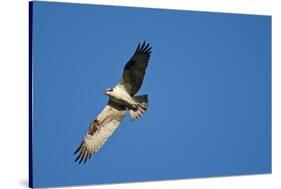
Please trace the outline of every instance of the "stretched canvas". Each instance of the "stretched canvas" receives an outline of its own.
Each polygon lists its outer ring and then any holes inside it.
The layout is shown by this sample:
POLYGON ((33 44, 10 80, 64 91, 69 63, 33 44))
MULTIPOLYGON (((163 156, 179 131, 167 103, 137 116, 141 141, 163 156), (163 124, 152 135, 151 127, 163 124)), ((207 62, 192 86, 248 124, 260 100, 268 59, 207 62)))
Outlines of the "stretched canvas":
POLYGON ((30 52, 29 68, 30 78, 30 124, 29 183, 30 187, 48 187, 146 181, 271 173, 271 16, 219 13, 129 7, 107 6, 84 4, 41 2, 29 3, 30 52))

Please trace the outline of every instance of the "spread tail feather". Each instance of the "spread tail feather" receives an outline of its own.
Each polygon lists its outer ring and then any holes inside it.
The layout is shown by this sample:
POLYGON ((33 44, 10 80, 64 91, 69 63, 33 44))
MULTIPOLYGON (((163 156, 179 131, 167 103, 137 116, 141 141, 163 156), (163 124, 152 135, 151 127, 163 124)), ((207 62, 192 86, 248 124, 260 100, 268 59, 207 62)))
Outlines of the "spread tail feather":
POLYGON ((142 95, 140 96, 134 96, 133 99, 137 104, 137 109, 130 109, 129 112, 130 115, 132 120, 134 121, 134 120, 138 119, 138 118, 143 116, 145 111, 147 110, 148 104, 148 96, 146 95, 142 95))

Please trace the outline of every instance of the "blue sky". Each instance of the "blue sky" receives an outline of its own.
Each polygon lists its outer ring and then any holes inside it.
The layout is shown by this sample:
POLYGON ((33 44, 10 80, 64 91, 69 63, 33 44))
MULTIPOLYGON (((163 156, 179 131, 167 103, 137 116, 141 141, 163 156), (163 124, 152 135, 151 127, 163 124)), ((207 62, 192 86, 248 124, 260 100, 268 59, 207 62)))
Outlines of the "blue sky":
POLYGON ((249 174, 264 173, 271 173, 271 17, 264 16, 214 13, 167 10, 40 2, 35 2, 33 6, 33 100, 33 179, 35 187, 46 186, 77 185, 140 181, 249 174), (84 165, 75 164, 73 154, 87 131, 89 124, 102 109, 107 102, 107 96, 103 95, 104 89, 114 86, 120 79, 123 68, 135 50, 138 43, 146 40, 153 47, 150 61, 142 88, 138 94, 148 94, 150 101, 149 108, 144 117, 133 123, 127 115, 118 129, 100 151, 84 165))

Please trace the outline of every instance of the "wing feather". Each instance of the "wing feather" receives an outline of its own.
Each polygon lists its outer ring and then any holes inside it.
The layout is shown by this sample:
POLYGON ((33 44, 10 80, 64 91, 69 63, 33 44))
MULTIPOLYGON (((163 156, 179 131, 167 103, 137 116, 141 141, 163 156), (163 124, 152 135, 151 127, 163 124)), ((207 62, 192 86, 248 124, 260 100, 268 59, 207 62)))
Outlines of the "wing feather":
POLYGON ((150 57, 152 47, 148 46, 151 44, 144 42, 141 44, 139 43, 136 50, 134 54, 125 66, 123 72, 122 78, 119 84, 117 85, 123 85, 124 87, 131 96, 135 95, 142 85, 145 73, 150 57))
POLYGON ((87 160, 101 148, 108 139, 119 126, 124 117, 126 112, 125 108, 110 101, 109 102, 105 107, 103 110, 91 124, 86 135, 82 141, 78 148, 74 153, 74 154, 78 154, 77 159, 76 157, 75 162, 78 161, 79 164, 83 162, 83 160, 85 164, 87 160))

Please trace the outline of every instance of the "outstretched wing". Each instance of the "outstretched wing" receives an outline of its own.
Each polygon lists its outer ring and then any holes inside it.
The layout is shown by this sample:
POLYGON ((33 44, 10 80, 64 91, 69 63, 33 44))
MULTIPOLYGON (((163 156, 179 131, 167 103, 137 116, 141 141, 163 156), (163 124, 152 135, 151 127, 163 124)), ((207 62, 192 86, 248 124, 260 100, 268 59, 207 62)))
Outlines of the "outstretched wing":
POLYGON ((83 160, 85 164, 87 160, 91 158, 91 156, 97 152, 103 145, 118 127, 125 116, 126 110, 125 108, 109 100, 109 102, 98 116, 91 124, 86 135, 78 148, 78 149, 73 153, 78 155, 75 161, 79 161, 79 165, 83 160))
POLYGON ((126 90, 131 96, 135 95, 140 88, 143 82, 144 77, 146 68, 148 64, 151 52, 152 47, 149 46, 149 43, 146 44, 145 40, 141 46, 140 42, 133 56, 132 57, 125 66, 124 69, 121 81, 120 81, 119 85, 123 85, 126 90))

